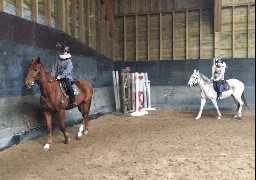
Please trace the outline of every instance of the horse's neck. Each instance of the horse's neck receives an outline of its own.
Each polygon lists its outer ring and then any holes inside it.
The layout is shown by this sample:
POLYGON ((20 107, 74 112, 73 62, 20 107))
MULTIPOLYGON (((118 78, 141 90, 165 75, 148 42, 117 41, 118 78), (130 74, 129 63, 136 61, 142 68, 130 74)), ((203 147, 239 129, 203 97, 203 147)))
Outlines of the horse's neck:
MULTIPOLYGON (((46 99, 52 99, 50 100, 56 99, 56 95, 52 89, 51 87, 56 83, 53 82, 56 82, 57 84, 57 82, 51 75, 48 70, 44 67, 43 67, 40 73, 40 84, 41 96, 45 98, 46 99)), ((58 85, 57 87, 59 87, 58 85)))
POLYGON ((55 80, 51 75, 48 70, 44 67, 43 67, 40 73, 40 82, 43 83, 50 82, 55 80))
POLYGON ((205 79, 207 78, 202 76, 202 75, 198 75, 200 76, 200 80, 198 84, 200 88, 203 88, 205 84, 210 84, 210 80, 208 83, 208 79, 205 79))

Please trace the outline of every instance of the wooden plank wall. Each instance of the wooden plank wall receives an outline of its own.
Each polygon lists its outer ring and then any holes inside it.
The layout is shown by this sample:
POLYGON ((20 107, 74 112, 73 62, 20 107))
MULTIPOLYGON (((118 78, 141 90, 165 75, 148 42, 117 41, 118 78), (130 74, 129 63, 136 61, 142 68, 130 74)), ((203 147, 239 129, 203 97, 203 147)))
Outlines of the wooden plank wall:
POLYGON ((236 0, 230 1, 232 0, 223 0, 222 17, 221 43, 221 57, 228 58, 251 58, 255 57, 255 1, 241 0, 240 1, 236 0))
MULTIPOLYGON (((214 18, 213 14, 214 6, 214 1, 200 0, 0 0, 0 11, 6 12, 54 28, 64 31, 80 41, 86 44, 112 59, 119 61, 169 60, 198 59, 209 59, 214 57, 214 18), (115 16, 114 22, 110 17, 114 14, 115 16)), ((221 32, 220 45, 220 57, 227 58, 234 58, 255 57, 255 0, 222 0, 221 32)))
POLYGON ((121 0, 117 0, 116 25, 116 36, 120 37, 122 36, 127 38, 120 38, 116 39, 116 50, 121 49, 120 45, 125 47, 123 52, 116 52, 115 60, 135 61, 152 60, 176 60, 206 58, 212 58, 213 54, 213 42, 214 44, 213 34, 212 11, 213 3, 205 3, 205 1, 187 1, 181 0, 177 1, 157 0, 146 1, 142 0, 138 1, 121 0))
MULTIPOLYGON (((98 36, 97 29, 99 25, 98 16, 99 16, 98 11, 101 0, 0 0, 0 11, 6 12, 44 25, 61 30, 69 34, 73 37, 95 49, 101 51, 97 48, 99 47, 98 40, 98 36)), ((103 31, 107 35, 109 31, 108 29, 103 31)), ((112 58, 112 56, 108 52, 108 56, 112 58)), ((108 42, 106 41, 104 45, 107 45, 108 42)), ((107 23, 104 18, 104 22, 102 23, 107 23)))
MULTIPOLYGON (((213 4, 208 1, 198 0, 191 1, 185 0, 174 1, 164 0, 136 0, 116 0, 116 6, 117 6, 115 19, 116 19, 116 49, 115 60, 120 61, 166 60, 203 59, 209 59, 214 58, 214 8, 213 4)), ((227 58, 245 58, 255 57, 255 4, 255 0, 222 0, 221 32, 220 47, 220 57, 227 58)))

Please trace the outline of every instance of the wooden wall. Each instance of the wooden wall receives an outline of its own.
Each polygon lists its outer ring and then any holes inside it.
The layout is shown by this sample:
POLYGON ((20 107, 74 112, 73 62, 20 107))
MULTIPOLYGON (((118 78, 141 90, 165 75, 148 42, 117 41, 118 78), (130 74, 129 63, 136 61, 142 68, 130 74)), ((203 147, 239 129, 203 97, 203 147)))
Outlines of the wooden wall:
MULTIPOLYGON (((206 0, 0 0, 0 10, 44 25, 64 31, 80 41, 95 49, 106 56, 114 60, 121 61, 167 60, 202 59, 210 59, 215 57, 214 51, 216 43, 214 29, 214 0, 210 1, 206 0)), ((221 21, 220 44, 219 50, 220 57, 227 58, 250 58, 255 57, 255 0, 222 0, 221 21)))
POLYGON ((221 37, 221 57, 228 58, 251 58, 255 57, 255 3, 251 4, 244 0, 245 1, 239 0, 242 2, 236 1, 230 1, 224 1, 222 12, 222 19, 221 24, 222 22, 221 37), (234 2, 231 4, 229 3, 234 2))
MULTIPOLYGON (((196 0, 181 0, 177 1, 173 0, 116 0, 117 7, 115 19, 116 25, 116 47, 115 60, 122 61, 165 60, 204 59, 209 59, 214 58, 214 1, 196 0)), ((222 0, 221 32, 220 49, 220 57, 225 58, 247 58, 255 57, 255 17, 255 0, 222 0)))
MULTIPOLYGON (((73 37, 82 42, 95 49, 108 57, 113 59, 113 53, 114 46, 112 42, 114 42, 110 36, 110 22, 111 18, 106 18, 111 11, 106 11, 105 8, 112 9, 108 7, 108 6, 112 0, 107 0, 106 2, 103 0, 0 0, 0 11, 15 15, 35 22, 41 24, 54 28, 61 30, 69 34, 73 37)), ((111 25, 114 27, 113 22, 111 25)))

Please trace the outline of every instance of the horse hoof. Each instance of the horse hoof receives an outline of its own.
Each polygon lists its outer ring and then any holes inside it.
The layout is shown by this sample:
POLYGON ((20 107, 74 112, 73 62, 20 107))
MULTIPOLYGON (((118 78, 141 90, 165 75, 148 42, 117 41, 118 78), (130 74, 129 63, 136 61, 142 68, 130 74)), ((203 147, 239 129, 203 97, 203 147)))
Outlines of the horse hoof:
POLYGON ((68 144, 70 143, 70 138, 66 139, 68 140, 64 140, 66 141, 63 143, 68 144))
POLYGON ((88 130, 87 130, 83 132, 85 133, 83 134, 87 135, 88 134, 88 130))
POLYGON ((221 117, 216 118, 219 120, 221 120, 221 117))
POLYGON ((79 135, 77 136, 77 140, 81 140, 81 137, 83 136, 79 135))
POLYGON ((234 118, 241 120, 241 116, 237 115, 235 115, 234 118))
POLYGON ((241 116, 239 116, 236 115, 233 117, 239 120, 242 120, 241 116))

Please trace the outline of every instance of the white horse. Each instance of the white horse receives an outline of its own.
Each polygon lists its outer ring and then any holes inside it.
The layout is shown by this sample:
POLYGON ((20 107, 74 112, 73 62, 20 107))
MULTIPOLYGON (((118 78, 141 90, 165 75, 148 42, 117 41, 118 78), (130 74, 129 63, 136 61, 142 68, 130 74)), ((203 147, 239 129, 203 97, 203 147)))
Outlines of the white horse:
MULTIPOLYGON (((218 119, 221 119, 221 114, 218 107, 217 102, 217 93, 214 89, 213 87, 213 83, 205 76, 197 70, 195 69, 189 80, 188 85, 190 88, 194 85, 198 85, 200 89, 201 93, 201 104, 199 112, 196 118, 194 119, 196 120, 200 119, 204 106, 206 103, 206 99, 210 99, 212 102, 218 114, 218 119)), ((247 105, 246 106, 250 111, 250 107, 247 104, 244 95, 244 84, 240 81, 236 79, 230 79, 226 81, 230 84, 230 89, 226 91, 222 92, 223 99, 232 96, 235 101, 237 105, 238 112, 237 113, 234 117, 240 119, 241 119, 242 115, 242 109, 243 105, 247 105)))

